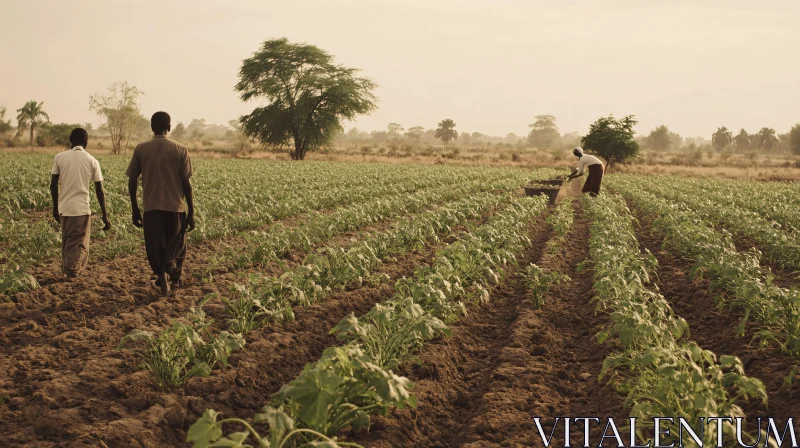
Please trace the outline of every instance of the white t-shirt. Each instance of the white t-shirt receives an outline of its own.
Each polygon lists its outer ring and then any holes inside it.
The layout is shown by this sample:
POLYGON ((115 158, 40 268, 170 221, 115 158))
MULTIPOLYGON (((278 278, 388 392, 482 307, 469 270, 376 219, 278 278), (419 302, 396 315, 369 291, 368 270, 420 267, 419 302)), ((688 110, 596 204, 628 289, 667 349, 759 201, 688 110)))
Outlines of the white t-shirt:
POLYGON ((52 172, 53 175, 59 175, 60 190, 58 204, 59 214, 63 216, 77 216, 90 215, 90 192, 89 187, 92 182, 102 182, 103 179, 99 162, 79 145, 72 149, 60 153, 55 156, 52 172))
POLYGON ((589 166, 598 164, 603 165, 601 160, 594 156, 589 154, 585 154, 580 157, 579 162, 577 169, 579 174, 584 174, 585 168, 589 166))

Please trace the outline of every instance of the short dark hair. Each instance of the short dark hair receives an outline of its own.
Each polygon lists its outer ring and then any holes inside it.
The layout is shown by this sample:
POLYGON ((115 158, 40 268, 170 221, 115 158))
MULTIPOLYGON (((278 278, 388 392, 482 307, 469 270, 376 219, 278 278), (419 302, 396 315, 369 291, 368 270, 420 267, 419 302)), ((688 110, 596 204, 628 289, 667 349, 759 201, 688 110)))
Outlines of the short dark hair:
POLYGON ((162 133, 170 130, 171 118, 169 114, 162 111, 160 111, 153 114, 151 118, 151 128, 154 133, 162 133))
POLYGON ((69 140, 72 146, 85 146, 88 142, 88 137, 89 137, 88 133, 85 129, 81 128, 76 128, 72 130, 70 135, 69 140))

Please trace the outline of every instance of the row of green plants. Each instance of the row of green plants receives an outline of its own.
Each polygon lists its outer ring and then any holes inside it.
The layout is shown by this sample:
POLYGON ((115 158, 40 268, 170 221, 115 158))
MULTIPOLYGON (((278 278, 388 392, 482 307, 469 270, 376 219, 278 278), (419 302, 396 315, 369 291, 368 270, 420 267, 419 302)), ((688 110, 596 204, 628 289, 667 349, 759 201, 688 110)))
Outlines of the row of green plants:
MULTIPOLYGON (((761 211, 755 211, 735 205, 732 200, 730 191, 714 191, 709 193, 694 184, 685 185, 681 182, 656 182, 640 177, 626 177, 618 181, 636 188, 643 189, 663 198, 684 206, 698 217, 710 223, 719 223, 734 234, 758 244, 759 249, 769 262, 783 268, 800 269, 800 233, 785 230, 779 223, 765 219, 761 211)), ((762 209, 769 207, 769 203, 759 198, 758 203, 762 209)))
POLYGON ((210 408, 190 428, 186 438, 196 448, 216 446, 246 447, 251 439, 259 447, 356 446, 352 443, 338 441, 335 436, 344 429, 360 430, 369 427, 371 415, 388 413, 390 408, 417 407, 410 380, 393 373, 398 366, 409 359, 426 341, 450 333, 445 322, 465 312, 467 304, 485 302, 488 298, 488 288, 502 281, 509 267, 517 262, 514 255, 530 245, 526 230, 532 217, 547 208, 546 200, 540 197, 519 199, 484 225, 465 233, 439 253, 433 262, 416 270, 414 276, 397 282, 394 297, 374 306, 372 310, 360 317, 350 314, 330 331, 346 344, 326 349, 319 360, 306 366, 301 373, 272 396, 272 401, 250 422, 240 418, 225 418, 210 408), (244 430, 222 435, 226 424, 234 424, 244 430), (264 422, 268 428, 259 431, 264 422))
POLYGON ((295 319, 293 306, 306 306, 318 302, 334 291, 343 289, 348 283, 381 282, 384 277, 374 275, 375 269, 387 258, 396 257, 435 241, 458 225, 480 218, 484 214, 510 201, 511 197, 487 193, 474 197, 468 197, 447 206, 399 221, 391 230, 364 236, 361 240, 348 246, 324 247, 308 255, 298 267, 283 273, 280 277, 249 275, 247 284, 235 284, 227 298, 211 294, 185 318, 175 321, 167 328, 158 333, 135 329, 123 338, 121 347, 132 341, 148 340, 147 346, 138 343, 136 350, 139 367, 150 372, 157 387, 166 391, 179 389, 192 377, 209 375, 215 366, 225 366, 227 362, 212 363, 205 358, 193 354, 200 347, 219 345, 219 341, 231 342, 226 346, 240 348, 244 343, 244 335, 269 323, 281 323, 295 319), (211 332, 210 325, 204 318, 202 307, 211 298, 221 300, 225 306, 227 331, 217 335, 211 332))
POLYGON ((772 182, 759 182, 755 181, 659 175, 646 177, 654 184, 663 185, 684 193, 701 195, 713 201, 718 208, 727 208, 736 207, 756 213, 772 223, 776 228, 794 233, 800 229, 800 189, 796 183, 772 182))
POLYGON ((751 318, 756 320, 759 328, 753 336, 764 345, 775 343, 791 356, 800 357, 800 288, 782 288, 774 283, 772 274, 759 265, 760 252, 756 249, 738 253, 730 233, 714 231, 708 223, 678 204, 657 197, 653 194, 619 182, 614 187, 630 198, 646 213, 655 217, 652 224, 654 230, 665 237, 665 246, 678 252, 693 263, 690 274, 693 278, 706 277, 713 291, 717 292, 715 299, 718 306, 743 309, 743 316, 737 328, 738 334, 745 336, 746 324, 751 318))
POLYGON ((296 268, 289 270, 278 276, 251 276, 247 285, 239 285, 227 308, 230 329, 234 331, 257 328, 267 321, 281 321, 293 319, 292 306, 307 306, 318 302, 334 292, 342 290, 348 284, 376 283, 386 280, 385 276, 375 274, 378 267, 387 259, 396 259, 413 250, 418 250, 429 244, 438 242, 441 236, 450 233, 455 226, 467 224, 492 210, 501 208, 513 198, 509 195, 499 196, 489 192, 478 196, 465 198, 443 207, 398 221, 392 229, 364 236, 358 241, 346 246, 324 247, 308 255, 296 268))
MULTIPOLYGON (((252 161, 248 165, 242 161, 210 161, 196 160, 195 195, 198 205, 198 229, 188 235, 191 241, 219 237, 256 228, 280 218, 348 204, 388 197, 403 197, 410 193, 431 188, 440 188, 480 180, 490 183, 505 177, 510 184, 526 175, 521 171, 441 168, 377 166, 373 165, 315 164, 289 169, 284 165, 252 161)), ((0 172, 0 184, 8 186, 0 194, 0 198, 13 213, 0 218, 0 245, 3 249, 0 291, 5 294, 37 288, 38 284, 27 272, 28 267, 56 254, 59 243, 59 231, 53 224, 31 226, 31 219, 49 220, 40 216, 19 214, 24 207, 43 209, 50 204, 45 178, 53 158, 48 155, 26 155, 14 158, 1 153, 0 157, 9 162, 0 172), (36 200, 21 201, 16 195, 22 191, 20 179, 30 180, 42 176, 43 190, 36 200)), ((111 258, 136 251, 141 245, 140 230, 133 227, 128 218, 129 208, 124 169, 128 161, 118 157, 102 158, 106 183, 108 207, 114 226, 110 232, 97 232, 99 223, 95 223, 92 251, 105 258, 111 258)))
MULTIPOLYGON (((752 399, 767 400, 765 389, 760 380, 745 376, 743 363, 734 356, 718 356, 711 351, 705 350, 689 339, 689 327, 685 320, 674 314, 668 303, 651 281, 657 270, 657 260, 650 252, 640 250, 633 227, 634 220, 621 196, 608 194, 584 200, 585 209, 592 222, 589 242, 594 284, 594 297, 598 310, 610 314, 611 327, 597 335, 598 342, 603 343, 610 338, 615 338, 622 349, 606 357, 599 376, 617 382, 618 389, 626 395, 625 405, 630 409, 630 415, 642 422, 652 422, 653 417, 661 416, 682 417, 691 423, 707 417, 745 417, 744 412, 737 402, 752 399)), ((714 445, 718 428, 712 426, 706 428, 703 438, 704 444, 714 445)), ((638 438, 648 440, 646 430, 653 429, 646 424, 637 426, 638 438)), ((735 436, 736 426, 731 422, 726 422, 721 429, 727 434, 735 436)), ((666 425, 674 439, 680 431, 677 421, 666 425)))
POLYGON ((574 213, 572 200, 565 199, 557 204, 552 214, 548 215, 546 221, 552 230, 553 236, 547 242, 547 248, 551 253, 555 253, 567 237, 573 226, 574 218, 574 213))
POLYGON ((414 213, 483 191, 499 190, 506 191, 517 185, 516 179, 493 179, 479 178, 467 182, 428 189, 419 190, 413 193, 382 197, 369 201, 357 203, 348 207, 338 209, 329 214, 315 213, 298 225, 292 226, 275 225, 265 231, 251 232, 245 235, 246 245, 228 249, 224 258, 230 261, 226 262, 240 268, 251 266, 262 266, 272 261, 280 260, 293 251, 307 252, 314 245, 350 231, 354 231, 366 226, 397 217, 414 213))

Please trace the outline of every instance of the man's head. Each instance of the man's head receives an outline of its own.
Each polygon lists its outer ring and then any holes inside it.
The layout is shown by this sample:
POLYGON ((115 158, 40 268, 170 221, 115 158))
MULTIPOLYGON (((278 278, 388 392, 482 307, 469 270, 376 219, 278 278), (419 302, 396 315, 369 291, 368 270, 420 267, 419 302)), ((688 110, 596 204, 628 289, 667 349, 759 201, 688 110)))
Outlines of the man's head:
POLYGON ((151 128, 155 135, 164 135, 171 130, 171 118, 169 114, 163 111, 159 111, 152 115, 151 120, 151 128))
POLYGON ((583 149, 581 147, 577 147, 573 150, 573 154, 577 157, 579 158, 583 155, 584 155, 583 149))
POLYGON ((76 128, 72 130, 69 139, 72 147, 80 146, 84 148, 88 145, 88 133, 85 129, 81 128, 76 128))

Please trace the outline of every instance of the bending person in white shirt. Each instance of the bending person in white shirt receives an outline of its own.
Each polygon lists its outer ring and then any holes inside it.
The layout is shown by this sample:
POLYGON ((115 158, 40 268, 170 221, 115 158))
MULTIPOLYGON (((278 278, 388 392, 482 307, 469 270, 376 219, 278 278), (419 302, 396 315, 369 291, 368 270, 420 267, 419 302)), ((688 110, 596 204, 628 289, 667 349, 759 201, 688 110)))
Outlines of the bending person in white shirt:
POLYGON ((102 214, 103 230, 110 230, 110 225, 107 215, 100 165, 96 159, 85 151, 88 141, 88 132, 82 128, 75 128, 70 135, 71 149, 60 153, 55 156, 50 187, 53 203, 53 218, 62 228, 62 270, 67 278, 74 278, 81 272, 87 263, 90 238, 90 194, 89 185, 93 182, 102 214))
POLYGON ((582 193, 588 193, 593 197, 599 194, 601 184, 604 171, 604 165, 600 159, 592 155, 584 154, 582 147, 578 147, 573 150, 573 154, 580 159, 577 167, 567 179, 572 179, 583 175, 586 170, 588 170, 588 177, 582 189, 582 193))

